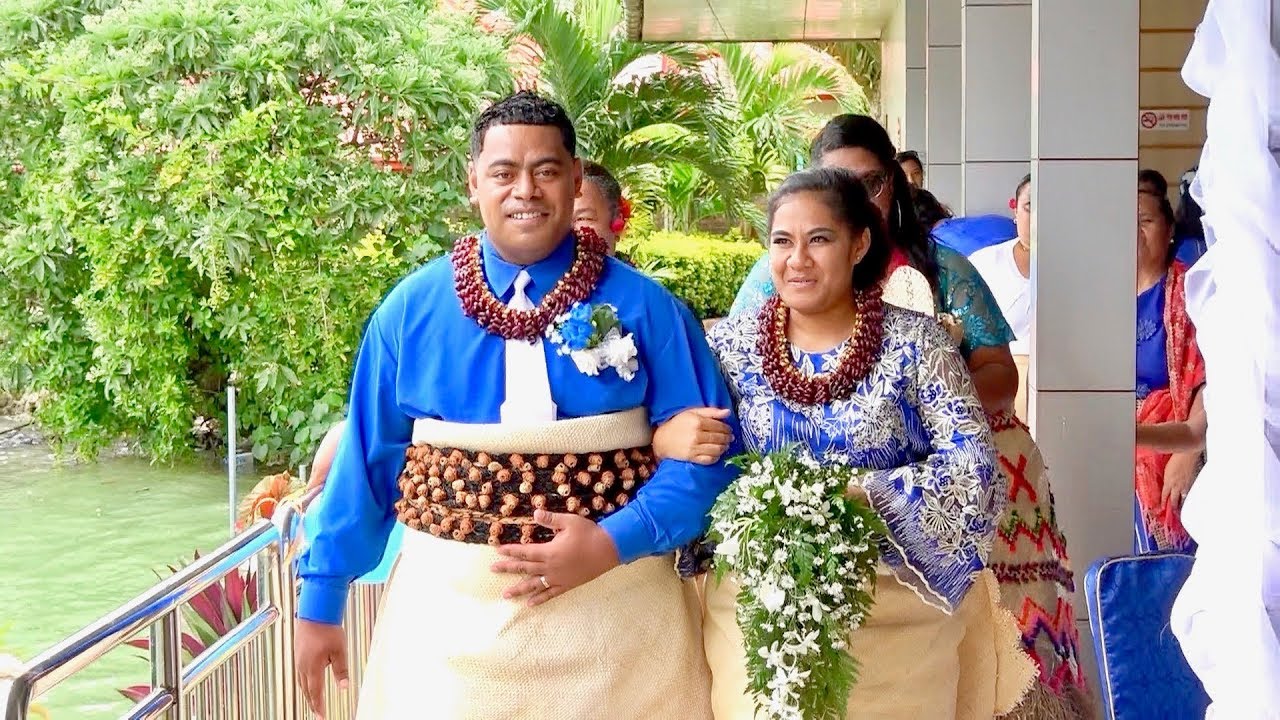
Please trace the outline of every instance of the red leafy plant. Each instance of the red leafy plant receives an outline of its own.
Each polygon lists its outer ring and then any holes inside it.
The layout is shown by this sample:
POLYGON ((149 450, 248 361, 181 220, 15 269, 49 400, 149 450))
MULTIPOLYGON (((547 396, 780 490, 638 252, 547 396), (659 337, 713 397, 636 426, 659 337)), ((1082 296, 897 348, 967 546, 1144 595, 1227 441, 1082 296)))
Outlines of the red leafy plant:
MULTIPOLYGON (((184 666, 256 611, 259 605, 257 573, 236 569, 220 580, 208 586, 182 607, 181 655, 184 666)), ((118 691, 133 702, 138 702, 153 690, 150 685, 135 685, 118 691)), ((145 650, 150 650, 150 638, 142 637, 127 641, 128 645, 145 650)), ((169 565, 170 574, 176 573, 180 568, 169 565)), ((192 561, 198 560, 201 554, 197 551, 192 561)))

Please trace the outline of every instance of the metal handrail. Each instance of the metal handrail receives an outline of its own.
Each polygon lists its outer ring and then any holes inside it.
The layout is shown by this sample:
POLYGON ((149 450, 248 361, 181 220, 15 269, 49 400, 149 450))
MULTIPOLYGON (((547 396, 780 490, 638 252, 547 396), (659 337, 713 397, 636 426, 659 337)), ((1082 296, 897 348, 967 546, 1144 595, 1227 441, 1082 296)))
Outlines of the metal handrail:
MULTIPOLYGON (((271 522, 263 520, 107 615, 29 661, 20 675, 13 680, 5 710, 5 720, 26 720, 30 702, 124 643, 146 627, 161 623, 160 632, 153 635, 153 660, 161 660, 159 668, 153 667, 153 691, 140 704, 153 713, 181 703, 180 688, 190 680, 199 679, 216 660, 246 643, 281 616, 290 617, 282 607, 267 607, 254 613, 197 658, 185 673, 179 665, 180 632, 177 621, 181 608, 206 588, 273 545, 281 551, 287 546, 296 511, 287 503, 285 534, 271 522)), ((292 592, 282 592, 277 598, 290 597, 292 592)))
POLYGON ((3 716, 5 720, 27 720, 30 703, 138 634, 143 628, 151 627, 152 690, 135 705, 125 717, 138 720, 160 716, 185 718, 183 689, 195 687, 241 649, 264 634, 272 633, 275 717, 286 720, 295 716, 298 705, 292 652, 295 599, 292 557, 304 509, 321 493, 318 487, 293 500, 281 504, 273 520, 261 520, 208 554, 201 557, 127 603, 27 662, 18 676, 12 680, 3 716), (182 667, 180 609, 208 587, 260 555, 265 550, 271 551, 257 578, 266 585, 259 596, 270 599, 182 667))

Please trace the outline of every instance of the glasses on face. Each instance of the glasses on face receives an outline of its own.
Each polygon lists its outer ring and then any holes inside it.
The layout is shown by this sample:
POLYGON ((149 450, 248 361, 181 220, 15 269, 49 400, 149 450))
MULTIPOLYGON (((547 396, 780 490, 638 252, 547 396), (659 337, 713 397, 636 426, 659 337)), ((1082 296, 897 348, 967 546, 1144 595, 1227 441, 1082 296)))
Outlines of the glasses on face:
POLYGON ((890 177, 888 173, 878 170, 859 175, 858 177, 866 189, 870 198, 874 199, 879 197, 885 190, 888 186, 890 177))

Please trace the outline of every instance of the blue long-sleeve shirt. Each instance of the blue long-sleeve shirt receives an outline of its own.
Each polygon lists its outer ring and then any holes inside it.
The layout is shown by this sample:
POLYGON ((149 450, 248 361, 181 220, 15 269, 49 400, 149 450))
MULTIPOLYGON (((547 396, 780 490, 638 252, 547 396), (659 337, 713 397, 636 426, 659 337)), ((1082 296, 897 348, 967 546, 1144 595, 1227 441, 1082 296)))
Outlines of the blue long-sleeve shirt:
MULTIPOLYGON (((497 423, 504 394, 504 341, 464 315, 455 292, 451 265, 447 257, 431 262, 402 281, 373 313, 357 356, 346 427, 321 498, 309 523, 309 546, 298 562, 302 586, 298 616, 315 622, 340 623, 350 582, 377 565, 393 522, 398 478, 416 417, 463 423, 497 423)), ((730 396, 697 319, 666 290, 634 269, 610 258, 589 302, 615 305, 624 332, 634 333, 640 369, 629 382, 609 368, 594 377, 584 374, 548 341, 544 342, 550 386, 559 417, 568 419, 645 407, 654 426, 691 407, 732 408, 730 396)), ((737 472, 724 462, 709 466, 665 459, 631 502, 601 522, 623 562, 672 551, 704 532, 709 509, 737 472)), ((533 279, 526 292, 535 305, 572 264, 575 246, 571 235, 549 258, 526 267, 504 262, 486 238, 481 243, 485 276, 492 290, 504 303, 512 297, 515 276, 524 268, 533 279)), ((729 418, 736 438, 725 459, 741 451, 737 419, 729 418)))

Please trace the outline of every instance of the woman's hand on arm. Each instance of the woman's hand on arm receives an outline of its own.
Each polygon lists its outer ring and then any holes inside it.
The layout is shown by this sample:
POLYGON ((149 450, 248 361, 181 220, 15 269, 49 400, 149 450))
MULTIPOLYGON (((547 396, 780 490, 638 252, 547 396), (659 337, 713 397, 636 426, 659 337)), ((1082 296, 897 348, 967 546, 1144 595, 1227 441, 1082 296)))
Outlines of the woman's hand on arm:
POLYGON ((967 361, 977 396, 983 407, 989 413, 1004 410, 1012 406, 1017 395, 1020 380, 1017 366, 1007 345, 1000 346, 986 346, 975 348, 970 354, 967 361))
POLYGON ((1207 418, 1203 403, 1203 390, 1196 394, 1187 422, 1146 423, 1138 424, 1136 430, 1136 443, 1139 447, 1157 452, 1172 453, 1198 453, 1204 450, 1207 436, 1207 418))
POLYGON ((730 410, 716 408, 691 408, 676 415, 655 429, 653 440, 654 451, 659 458, 681 460, 703 465, 711 465, 719 461, 730 445, 733 438, 731 428, 723 420, 729 417, 730 410))
POLYGON ((1200 455, 1198 451, 1172 454, 1166 467, 1161 492, 1163 506, 1168 507, 1181 508, 1183 503, 1198 475, 1200 467, 1200 455))

